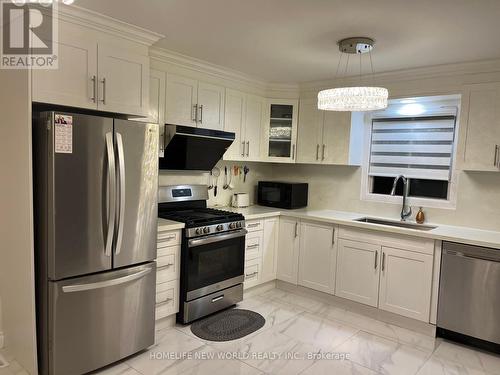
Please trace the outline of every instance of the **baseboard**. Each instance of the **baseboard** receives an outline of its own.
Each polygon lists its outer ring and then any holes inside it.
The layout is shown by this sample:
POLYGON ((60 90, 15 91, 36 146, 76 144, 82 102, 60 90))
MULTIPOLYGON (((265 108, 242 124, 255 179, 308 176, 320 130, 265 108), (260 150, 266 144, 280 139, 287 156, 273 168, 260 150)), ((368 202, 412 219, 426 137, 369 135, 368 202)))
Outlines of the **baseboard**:
POLYGON ((300 294, 309 297, 315 298, 329 304, 335 305, 361 315, 364 315, 370 318, 376 319, 389 324, 412 330, 431 337, 435 337, 436 333, 436 326, 432 324, 419 321, 414 319, 401 316, 397 314, 385 311, 340 297, 317 291, 304 287, 291 284, 287 282, 277 280, 276 285, 277 288, 290 292, 300 294))
POLYGON ((155 322, 155 331, 158 331, 166 328, 170 328, 175 326, 176 324, 176 314, 174 314, 161 319, 160 319, 155 322))
POLYGON ((4 346, 4 337, 3 332, 0 332, 0 348, 1 350, 4 346))

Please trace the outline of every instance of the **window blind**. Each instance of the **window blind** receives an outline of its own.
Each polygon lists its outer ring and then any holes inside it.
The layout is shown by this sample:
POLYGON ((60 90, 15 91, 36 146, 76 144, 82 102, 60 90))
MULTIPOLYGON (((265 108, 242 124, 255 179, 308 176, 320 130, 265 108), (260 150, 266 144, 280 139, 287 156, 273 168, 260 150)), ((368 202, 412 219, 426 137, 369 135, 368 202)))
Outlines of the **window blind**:
POLYGON ((369 176, 395 177, 399 175, 403 175, 408 178, 439 180, 450 180, 453 156, 455 132, 455 116, 432 117, 404 119, 374 119, 372 123, 372 132, 369 176))

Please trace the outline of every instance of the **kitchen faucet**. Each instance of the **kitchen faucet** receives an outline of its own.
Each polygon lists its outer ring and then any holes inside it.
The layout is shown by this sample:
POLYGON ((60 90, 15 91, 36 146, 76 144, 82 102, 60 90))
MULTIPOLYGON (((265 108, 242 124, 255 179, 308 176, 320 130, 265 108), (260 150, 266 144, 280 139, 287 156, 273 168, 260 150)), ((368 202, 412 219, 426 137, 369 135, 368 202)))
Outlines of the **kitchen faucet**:
POLYGON ((407 206, 406 204, 406 200, 408 196, 409 190, 409 185, 408 180, 405 176, 401 175, 398 175, 394 180, 393 186, 391 191, 391 195, 394 196, 395 194, 398 181, 401 179, 403 180, 403 200, 401 212, 401 220, 404 221, 410 216, 411 216, 412 212, 411 206, 407 206))

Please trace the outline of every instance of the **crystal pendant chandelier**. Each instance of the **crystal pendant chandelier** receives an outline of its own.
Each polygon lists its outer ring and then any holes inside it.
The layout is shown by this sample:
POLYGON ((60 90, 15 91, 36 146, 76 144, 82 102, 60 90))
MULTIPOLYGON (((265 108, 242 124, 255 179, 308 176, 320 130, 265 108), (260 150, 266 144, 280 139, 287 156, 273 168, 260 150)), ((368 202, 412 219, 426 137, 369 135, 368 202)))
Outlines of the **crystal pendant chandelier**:
MULTIPOLYGON (((343 87, 323 90, 318 93, 318 109, 322 110, 337 111, 366 111, 377 110, 387 108, 388 102, 388 91, 386 88, 365 86, 359 86, 351 87, 343 87)), ((338 43, 341 54, 337 68, 335 78, 337 77, 342 60, 342 55, 347 54, 347 61, 345 65, 345 73, 347 71, 350 55, 359 55, 360 77, 360 81, 362 72, 361 54, 369 53, 371 72, 373 76, 373 65, 371 55, 371 51, 374 45, 374 40, 369 38, 360 37, 342 39, 338 43)))

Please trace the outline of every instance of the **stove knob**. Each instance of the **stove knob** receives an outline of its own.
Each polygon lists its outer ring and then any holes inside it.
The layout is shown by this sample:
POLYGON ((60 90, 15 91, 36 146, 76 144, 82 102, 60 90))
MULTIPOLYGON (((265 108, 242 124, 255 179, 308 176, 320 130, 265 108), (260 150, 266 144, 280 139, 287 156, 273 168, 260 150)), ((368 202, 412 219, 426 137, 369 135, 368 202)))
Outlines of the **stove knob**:
POLYGON ((236 227, 236 223, 230 223, 229 225, 229 229, 235 229, 236 227))
POLYGON ((217 224, 216 230, 218 231, 222 231, 223 229, 223 225, 219 224, 218 226, 217 224))
POLYGON ((197 228, 195 231, 196 234, 198 235, 203 234, 203 229, 201 228, 197 228))
POLYGON ((210 233, 210 228, 206 227, 203 229, 204 234, 205 233, 206 234, 210 233))
POLYGON ((241 222, 237 222, 237 227, 240 228, 242 227, 242 223, 241 222))

